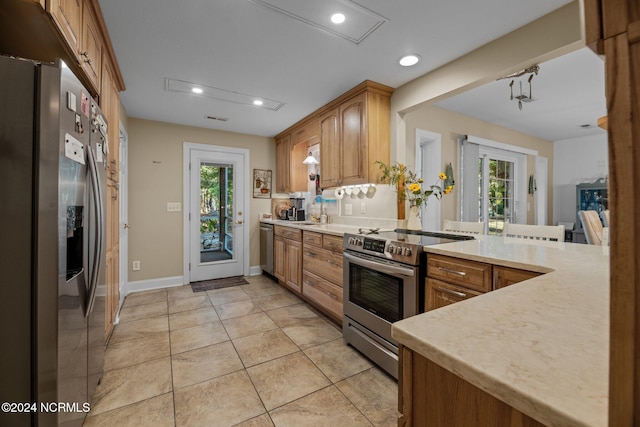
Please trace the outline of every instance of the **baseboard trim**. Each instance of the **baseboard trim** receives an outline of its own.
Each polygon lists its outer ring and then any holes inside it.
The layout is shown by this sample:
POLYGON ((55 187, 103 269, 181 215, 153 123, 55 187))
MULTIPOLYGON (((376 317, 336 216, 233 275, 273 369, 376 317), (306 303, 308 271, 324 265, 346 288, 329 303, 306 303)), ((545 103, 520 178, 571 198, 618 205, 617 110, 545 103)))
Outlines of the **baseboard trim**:
POLYGON ((249 275, 252 276, 260 275, 262 274, 262 270, 260 266, 259 265, 257 266, 250 266, 249 271, 249 275))
POLYGON ((173 277, 169 277, 154 279, 136 281, 132 282, 128 282, 127 286, 127 290, 126 294, 137 292, 166 288, 178 286, 183 286, 183 276, 175 276, 173 277))

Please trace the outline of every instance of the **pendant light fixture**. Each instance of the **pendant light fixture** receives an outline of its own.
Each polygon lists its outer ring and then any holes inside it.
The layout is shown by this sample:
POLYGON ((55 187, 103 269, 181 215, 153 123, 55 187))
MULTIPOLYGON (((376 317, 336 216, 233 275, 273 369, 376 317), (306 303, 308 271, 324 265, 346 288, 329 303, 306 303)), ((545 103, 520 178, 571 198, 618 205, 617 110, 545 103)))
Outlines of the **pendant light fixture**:
POLYGON ((532 82, 534 75, 537 75, 540 70, 539 66, 537 64, 513 74, 503 77, 497 80, 506 79, 512 79, 509 84, 510 92, 510 100, 517 100, 519 110, 522 110, 524 101, 526 103, 534 101, 532 94, 532 82), (521 79, 519 82, 519 94, 514 95, 513 87, 515 82, 515 79, 523 76, 527 74, 531 74, 530 75, 527 81, 529 88, 529 94, 523 92, 522 83, 521 79))
POLYGON ((311 152, 309 152, 308 157, 303 160, 303 164, 319 164, 318 160, 316 160, 313 156, 311 152))

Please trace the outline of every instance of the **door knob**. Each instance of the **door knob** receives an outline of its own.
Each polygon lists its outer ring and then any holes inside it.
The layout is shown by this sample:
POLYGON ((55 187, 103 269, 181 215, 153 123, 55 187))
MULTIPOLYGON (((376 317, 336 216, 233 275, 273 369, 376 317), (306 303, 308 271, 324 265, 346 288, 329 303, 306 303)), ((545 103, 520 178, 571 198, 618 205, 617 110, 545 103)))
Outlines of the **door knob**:
POLYGON ((124 225, 124 229, 129 229, 130 227, 126 222, 124 225))
POLYGON ((238 220, 237 223, 237 224, 241 224, 244 222, 242 220, 238 220))

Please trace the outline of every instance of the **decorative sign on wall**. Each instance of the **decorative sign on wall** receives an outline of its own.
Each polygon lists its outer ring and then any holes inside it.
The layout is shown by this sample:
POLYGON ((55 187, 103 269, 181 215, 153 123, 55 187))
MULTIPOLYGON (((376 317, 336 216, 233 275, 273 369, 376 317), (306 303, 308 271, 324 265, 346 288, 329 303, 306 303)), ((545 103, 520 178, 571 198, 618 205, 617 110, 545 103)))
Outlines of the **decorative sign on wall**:
POLYGON ((253 198, 271 198, 272 188, 272 171, 270 170, 254 169, 253 172, 253 198))

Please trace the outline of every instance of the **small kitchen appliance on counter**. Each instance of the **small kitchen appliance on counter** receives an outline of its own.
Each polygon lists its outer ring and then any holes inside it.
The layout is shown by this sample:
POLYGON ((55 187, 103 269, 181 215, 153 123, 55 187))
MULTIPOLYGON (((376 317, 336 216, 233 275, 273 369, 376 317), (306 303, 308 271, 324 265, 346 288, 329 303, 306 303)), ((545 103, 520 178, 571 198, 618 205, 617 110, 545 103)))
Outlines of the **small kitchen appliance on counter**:
POLYGON ((295 221, 303 221, 306 219, 304 206, 305 198, 293 198, 293 197, 289 199, 290 201, 290 205, 288 213, 288 220, 295 221))
POLYGON ((346 342, 359 350, 395 378, 398 378, 398 345, 391 336, 391 324, 424 311, 426 254, 423 250, 424 246, 474 239, 470 236, 432 232, 398 229, 394 231, 383 231, 372 234, 345 234, 343 240, 343 293, 343 334, 346 342))

